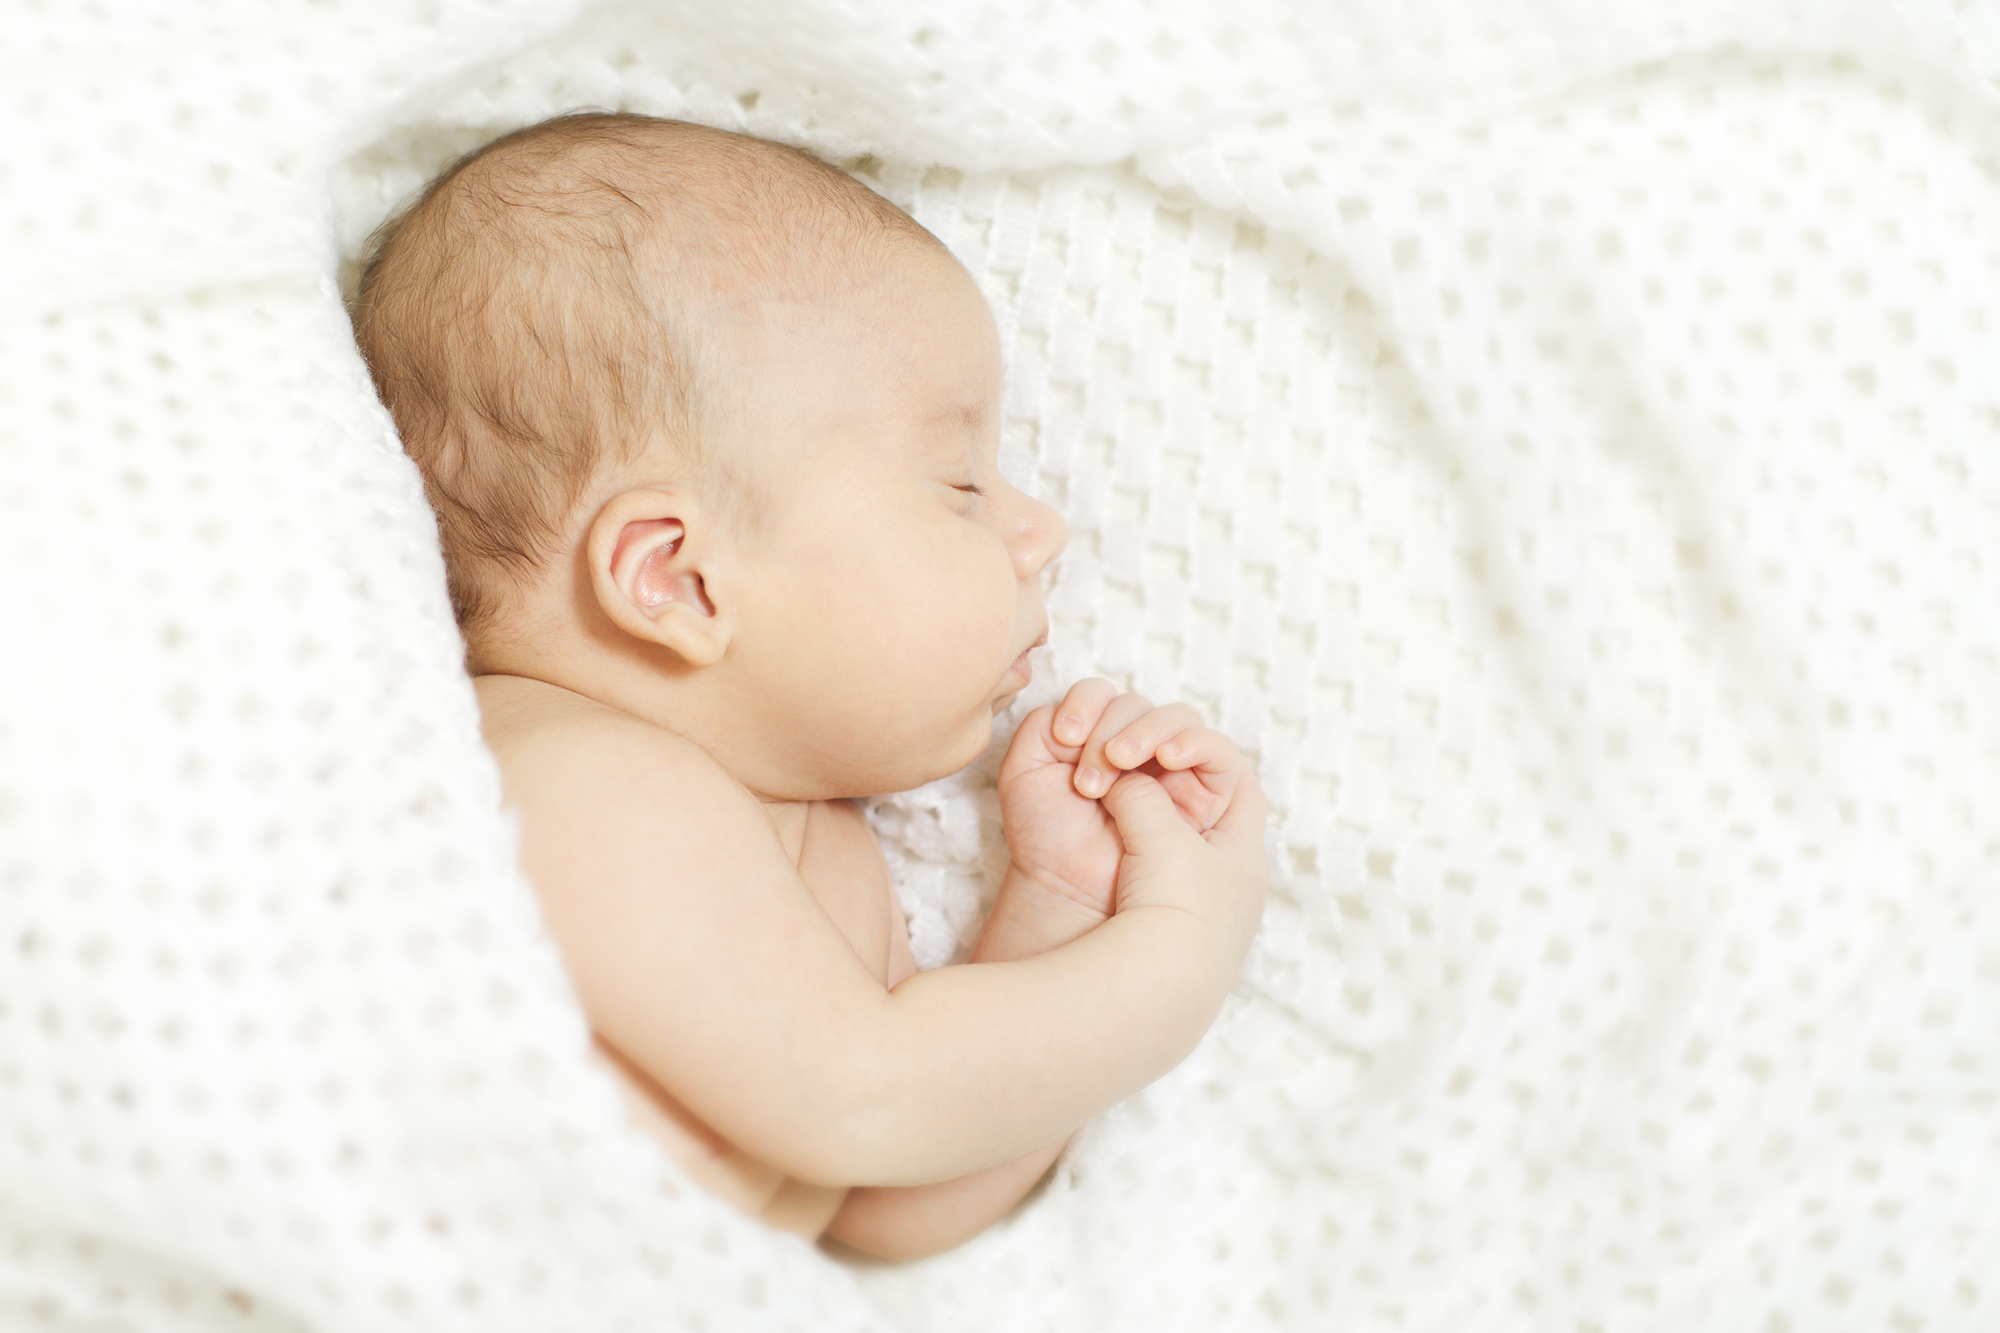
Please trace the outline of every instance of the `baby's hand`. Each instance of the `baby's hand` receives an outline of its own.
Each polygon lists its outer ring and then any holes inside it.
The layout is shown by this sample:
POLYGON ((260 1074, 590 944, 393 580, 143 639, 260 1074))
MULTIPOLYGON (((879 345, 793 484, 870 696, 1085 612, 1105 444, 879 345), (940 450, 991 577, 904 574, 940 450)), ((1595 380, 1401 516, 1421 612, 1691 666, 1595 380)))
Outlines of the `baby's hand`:
POLYGON ((1018 730, 1000 770, 999 792, 1013 869, 1045 889, 1066 896, 1106 916, 1113 912, 1124 844, 1112 815, 1099 800, 1123 772, 1141 772, 1160 782, 1182 820, 1196 834, 1207 834, 1221 819, 1249 772, 1240 751, 1228 737, 1204 725, 1199 712, 1185 702, 1156 707, 1140 694, 1119 694, 1109 682, 1093 678, 1076 683, 1058 706, 1034 709, 1018 730))

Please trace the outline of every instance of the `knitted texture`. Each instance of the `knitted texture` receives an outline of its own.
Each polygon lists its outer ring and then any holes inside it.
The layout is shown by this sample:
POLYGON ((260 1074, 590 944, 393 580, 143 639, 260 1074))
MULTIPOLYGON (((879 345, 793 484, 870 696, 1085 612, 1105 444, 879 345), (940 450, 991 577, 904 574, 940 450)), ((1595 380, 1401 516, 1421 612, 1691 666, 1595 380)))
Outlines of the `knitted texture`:
POLYGON ((1804 4, 1389 0, 578 3, 528 0, 99 6, 29 2, 8 14, 0 204, 0 1263, 0 1327, 63 1330, 743 1329, 1976 1330, 2000 1326, 2000 912, 2000 246, 2000 14, 1979 0, 1804 4), (963 953, 1004 863, 992 777, 1017 717, 1089 672, 1198 704, 1252 754, 1271 799, 1271 908, 1236 995, 1188 1063, 1083 1131, 1045 1190, 967 1247, 917 1265, 848 1267, 733 1215, 626 1127, 523 877, 451 623, 431 516, 354 350, 338 294, 368 231, 448 158, 507 130, 580 105, 680 116, 809 146, 909 209, 959 254, 994 304, 1008 361, 1002 469, 1070 519, 1035 684, 966 774, 871 803, 924 966, 963 953))

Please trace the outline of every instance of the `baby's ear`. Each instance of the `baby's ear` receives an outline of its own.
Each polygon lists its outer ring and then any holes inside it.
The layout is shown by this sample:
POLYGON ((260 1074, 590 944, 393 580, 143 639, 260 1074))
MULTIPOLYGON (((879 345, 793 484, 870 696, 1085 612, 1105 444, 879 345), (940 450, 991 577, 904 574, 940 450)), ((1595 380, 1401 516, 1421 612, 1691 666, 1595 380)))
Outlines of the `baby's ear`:
POLYGON ((728 644, 728 627, 709 599, 702 571, 704 542, 689 539, 691 525, 698 536, 706 530, 689 498, 662 491, 631 491, 612 498, 592 524, 587 543, 592 585, 601 608, 620 629, 638 638, 669 648, 693 666, 709 666, 720 660, 728 644))

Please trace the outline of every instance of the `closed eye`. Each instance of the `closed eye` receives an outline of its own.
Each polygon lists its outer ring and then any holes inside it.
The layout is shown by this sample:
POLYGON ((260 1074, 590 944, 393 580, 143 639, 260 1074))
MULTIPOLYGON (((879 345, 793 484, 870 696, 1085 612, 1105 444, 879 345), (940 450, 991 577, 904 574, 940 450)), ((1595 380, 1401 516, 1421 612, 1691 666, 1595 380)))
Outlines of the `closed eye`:
POLYGON ((955 485, 954 489, 963 492, 968 492, 977 495, 983 496, 987 494, 986 490, 976 484, 968 483, 967 484, 955 485))

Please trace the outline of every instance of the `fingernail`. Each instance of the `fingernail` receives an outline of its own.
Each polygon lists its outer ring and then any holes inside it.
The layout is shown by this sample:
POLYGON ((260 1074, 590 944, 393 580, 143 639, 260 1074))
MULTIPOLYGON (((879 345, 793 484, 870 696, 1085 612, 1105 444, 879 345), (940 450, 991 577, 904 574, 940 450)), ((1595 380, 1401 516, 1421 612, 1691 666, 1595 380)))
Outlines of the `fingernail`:
POLYGON ((1121 738, 1111 744, 1108 748, 1109 752, 1120 759, 1130 759, 1137 755, 1138 745, 1136 741, 1130 738, 1121 738))
POLYGON ((1179 756, 1182 752, 1182 748, 1179 744, 1170 743, 1161 747, 1157 752, 1158 756, 1163 760, 1170 760, 1179 756))
POLYGON ((1103 775, 1094 769, 1085 767, 1078 770, 1076 776, 1076 786, 1082 794, 1094 798, 1102 793, 1104 780, 1103 775))
POLYGON ((1079 718, 1072 715, 1060 719, 1056 727, 1057 737, 1065 742, 1074 744, 1081 740, 1084 734, 1083 724, 1079 718))

